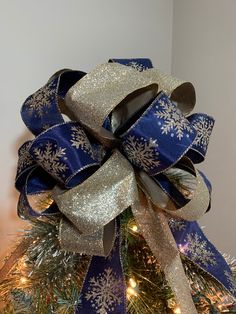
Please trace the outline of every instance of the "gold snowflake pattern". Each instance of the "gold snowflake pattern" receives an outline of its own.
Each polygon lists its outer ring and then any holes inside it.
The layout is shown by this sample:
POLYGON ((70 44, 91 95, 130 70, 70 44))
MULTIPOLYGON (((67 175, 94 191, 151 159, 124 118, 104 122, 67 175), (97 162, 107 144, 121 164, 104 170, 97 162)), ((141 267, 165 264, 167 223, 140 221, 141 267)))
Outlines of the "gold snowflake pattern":
POLYGON ((45 145, 37 148, 34 148, 33 152, 36 160, 46 171, 54 177, 62 181, 62 177, 64 176, 64 172, 68 169, 67 165, 62 161, 67 159, 65 155, 67 154, 65 152, 66 148, 62 148, 57 146, 53 146, 53 144, 49 142, 48 141, 45 145))
POLYGON ((71 132, 72 130, 71 137, 72 139, 70 140, 73 146, 86 152, 93 158, 94 156, 92 147, 85 133, 81 127, 77 126, 73 126, 72 128, 71 126, 71 132))
POLYGON ((28 113, 35 116, 36 118, 40 118, 44 116, 46 109, 50 107, 51 103, 56 92, 56 86, 55 82, 51 82, 50 84, 47 84, 41 88, 27 99, 25 103, 26 108, 28 109, 28 113))
POLYGON ((168 222, 170 227, 172 231, 181 231, 186 229, 186 226, 184 221, 182 220, 177 219, 173 218, 170 218, 168 222))
POLYGON ((151 138, 148 140, 141 138, 141 140, 134 136, 129 135, 125 140, 123 144, 123 149, 126 154, 128 159, 135 165, 140 168, 141 168, 146 171, 149 171, 159 166, 160 165, 160 161, 158 159, 159 154, 158 149, 157 151, 158 146, 157 142, 151 138))
POLYGON ((19 157, 17 167, 17 172, 19 173, 27 167, 29 167, 33 165, 34 163, 34 161, 31 156, 29 152, 29 147, 31 146, 31 142, 27 142, 29 143, 26 143, 20 148, 19 153, 19 157))
POLYGON ((99 274, 96 278, 92 277, 89 282, 90 282, 90 287, 89 285, 88 291, 85 296, 86 300, 91 302, 92 307, 95 309, 97 314, 106 314, 114 311, 117 305, 121 304, 123 295, 122 288, 122 279, 116 275, 116 273, 110 268, 104 269, 104 273, 99 274))
POLYGON ((171 138, 172 137, 176 136, 181 141, 183 137, 186 132, 186 137, 189 137, 189 133, 193 133, 193 131, 191 127, 191 125, 188 120, 184 118, 182 112, 176 107, 177 106, 173 103, 166 97, 165 99, 160 99, 157 106, 156 105, 157 112, 156 110, 155 115, 159 120, 158 125, 161 126, 162 134, 166 134, 166 135, 170 134, 171 138))
POLYGON ((224 273, 225 277, 226 276, 228 284, 229 284, 229 289, 232 294, 235 294, 236 292, 236 281, 232 274, 229 271, 225 270, 224 273))
POLYGON ((213 266, 217 264, 215 257, 215 255, 207 245, 207 241, 202 239, 197 233, 192 233, 187 235, 187 239, 185 240, 186 244, 182 246, 181 247, 181 251, 190 255, 192 261, 193 261, 202 265, 203 266, 207 267, 209 266, 213 266))
POLYGON ((194 145, 198 145, 199 146, 203 149, 206 150, 208 146, 212 129, 214 125, 214 123, 212 120, 204 118, 205 117, 201 116, 196 120, 195 120, 192 125, 196 129, 197 133, 197 135, 194 141, 194 145))
POLYGON ((135 61, 132 61, 128 63, 127 66, 130 66, 140 72, 141 72, 148 69, 148 68, 141 64, 135 61))

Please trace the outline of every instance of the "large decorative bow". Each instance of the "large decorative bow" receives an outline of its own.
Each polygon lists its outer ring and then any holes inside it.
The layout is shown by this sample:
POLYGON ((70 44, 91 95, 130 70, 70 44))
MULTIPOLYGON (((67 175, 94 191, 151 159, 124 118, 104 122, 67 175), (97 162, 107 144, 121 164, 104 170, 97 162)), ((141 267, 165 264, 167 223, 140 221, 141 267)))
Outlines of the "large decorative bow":
MULTIPOLYGON (((88 74, 78 71, 64 70, 57 73, 38 91, 26 99, 22 109, 22 118, 27 126, 36 137, 33 141, 26 142, 19 150, 19 159, 16 186, 21 192, 18 208, 19 215, 24 218, 32 218, 63 213, 60 226, 60 238, 62 249, 82 253, 93 256, 81 291, 82 305, 81 313, 92 313, 97 308, 89 298, 89 292, 92 276, 113 272, 113 279, 120 283, 121 290, 116 289, 117 299, 113 300, 112 308, 114 313, 125 313, 124 286, 119 250, 119 223, 116 218, 126 209, 130 207, 142 234, 155 257, 159 260, 183 314, 196 313, 180 258, 180 253, 185 255, 220 282, 231 292, 235 292, 231 279, 231 271, 221 255, 206 238, 196 222, 210 207, 210 183, 202 173, 197 170, 194 165, 204 160, 214 120, 206 114, 189 114, 195 105, 195 91, 191 83, 180 81, 152 68, 151 60, 143 59, 133 60, 115 60, 97 67, 88 74), (44 202, 43 211, 37 210, 37 204, 32 205, 32 196, 44 202), (110 254, 109 260, 103 257, 110 254), (65 115, 70 118, 65 120, 65 115)), ((106 311, 110 313, 110 309, 105 307, 106 311)))

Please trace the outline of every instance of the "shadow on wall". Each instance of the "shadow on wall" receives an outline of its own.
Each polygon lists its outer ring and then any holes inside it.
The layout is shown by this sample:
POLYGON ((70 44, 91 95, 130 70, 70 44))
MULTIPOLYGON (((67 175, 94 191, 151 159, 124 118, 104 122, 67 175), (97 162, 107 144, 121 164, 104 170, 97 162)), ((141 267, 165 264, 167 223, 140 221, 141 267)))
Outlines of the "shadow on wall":
POLYGON ((17 190, 15 189, 14 184, 17 166, 17 162, 18 150, 21 145, 26 141, 32 138, 32 134, 28 130, 24 130, 26 131, 18 137, 13 145, 11 150, 13 155, 13 157, 16 161, 16 165, 12 170, 10 180, 11 184, 9 188, 8 199, 10 201, 1 208, 0 217, 0 268, 3 263, 6 256, 9 255, 16 245, 19 240, 23 230, 28 226, 27 222, 20 219, 17 215, 17 205, 19 194, 17 190))

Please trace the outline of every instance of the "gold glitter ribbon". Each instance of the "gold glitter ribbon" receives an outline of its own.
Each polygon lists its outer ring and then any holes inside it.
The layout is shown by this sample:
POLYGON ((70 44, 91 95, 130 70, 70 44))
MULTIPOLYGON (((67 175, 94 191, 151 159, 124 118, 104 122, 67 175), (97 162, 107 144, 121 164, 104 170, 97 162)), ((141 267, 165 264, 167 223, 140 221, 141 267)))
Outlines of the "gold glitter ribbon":
POLYGON ((115 230, 114 225, 114 219, 127 208, 132 205, 138 200, 137 193, 137 186, 134 171, 132 166, 128 161, 119 151, 115 150, 111 157, 91 176, 81 184, 67 191, 60 190, 58 187, 54 189, 54 198, 61 211, 73 224, 63 221, 60 229, 61 246, 67 250, 71 250, 92 255, 100 255, 104 256, 108 255, 113 243, 115 230))
POLYGON ((186 205, 181 208, 177 209, 175 204, 163 191, 146 173, 142 172, 139 173, 139 185, 143 191, 147 191, 147 196, 155 206, 164 211, 171 216, 180 219, 190 221, 195 221, 199 219, 205 212, 208 206, 210 201, 210 197, 209 192, 205 183, 203 179, 200 175, 198 171, 196 171, 196 187, 194 192, 194 196, 186 205))
POLYGON ((139 95, 149 91, 154 96, 157 94, 158 84, 155 78, 150 77, 143 75, 133 68, 115 63, 106 63, 98 66, 75 84, 70 89, 67 93, 65 100, 66 104, 71 116, 78 121, 103 144, 107 146, 115 145, 116 140, 112 133, 105 130, 102 126, 105 120, 115 107, 124 103, 130 98, 138 97, 139 95))
MULTIPOLYGON (((70 190, 63 190, 56 186, 53 192, 54 198, 60 210, 67 218, 62 220, 60 228, 60 237, 62 248, 90 255, 96 255, 107 256, 114 242, 115 224, 115 218, 121 214, 126 208, 131 207, 142 234, 156 258, 160 261, 168 281, 175 295, 182 314, 197 314, 190 292, 176 244, 168 224, 168 215, 188 220, 197 220, 207 209, 209 202, 209 193, 200 175, 195 171, 197 184, 195 192, 188 204, 182 208, 177 210, 172 202, 154 182, 151 178, 141 172, 136 173, 130 163, 116 148, 109 159, 91 176, 81 184, 70 190)), ((179 108, 186 114, 191 111, 195 103, 195 92, 191 83, 183 82, 161 74, 158 70, 149 70, 141 72, 126 66, 114 63, 107 63, 99 66, 76 83, 68 92, 66 96, 66 107, 71 116, 78 121, 101 142, 108 146, 116 145, 116 140, 112 133, 107 131, 102 127, 105 120, 114 109, 128 101, 146 92, 153 96, 157 94, 158 85, 172 97, 172 100, 177 101, 179 108)))
POLYGON ((139 228, 146 241, 155 257, 158 259, 165 274, 165 276, 176 298, 176 300, 181 310, 181 314, 197 314, 197 312, 191 296, 189 285, 186 277, 175 241, 168 224, 168 220, 163 211, 155 207, 142 191, 139 191, 140 201, 139 206, 133 208, 133 213, 139 228))
POLYGON ((196 96, 194 86, 189 82, 184 81, 162 72, 159 69, 153 68, 146 70, 142 72, 145 77, 150 80, 158 82, 159 89, 165 92, 171 99, 173 101, 177 103, 178 107, 182 112, 182 113, 186 115, 190 113, 193 109, 195 105, 196 101, 196 96))

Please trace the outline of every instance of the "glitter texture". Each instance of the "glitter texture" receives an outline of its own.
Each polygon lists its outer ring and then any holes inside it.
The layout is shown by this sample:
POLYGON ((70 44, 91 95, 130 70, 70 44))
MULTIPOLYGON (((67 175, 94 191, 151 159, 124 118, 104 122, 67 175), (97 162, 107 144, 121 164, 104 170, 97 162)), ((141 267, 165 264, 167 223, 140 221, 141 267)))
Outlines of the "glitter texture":
POLYGON ((132 209, 137 223, 140 230, 155 257, 158 259, 165 273, 166 278, 172 289, 175 295, 177 303, 178 303, 182 314, 197 314, 197 312, 190 293, 189 286, 182 264, 176 244, 168 224, 168 219, 162 211, 156 211, 152 204, 146 197, 144 193, 140 191, 140 206, 132 209))
POLYGON ((155 77, 149 77, 140 72, 135 69, 115 63, 106 63, 98 66, 92 71, 85 76, 73 86, 68 91, 65 99, 67 107, 71 110, 76 118, 83 123, 91 128, 99 131, 103 124, 106 118, 116 106, 124 100, 128 95, 137 90, 143 88, 157 89, 158 85, 155 77))
POLYGON ((92 255, 99 256, 107 256, 112 248, 114 243, 115 233, 115 221, 110 222, 107 226, 92 234, 88 235, 82 235, 74 225, 66 219, 62 219, 60 223, 59 234, 60 244, 62 249, 72 252, 83 253, 92 256, 92 255))
MULTIPOLYGON (((60 210, 73 224, 83 236, 89 236, 91 237, 91 245, 94 245, 95 237, 98 241, 102 241, 103 235, 102 231, 104 227, 126 209, 137 201, 137 186, 133 169, 130 163, 116 150, 115 150, 113 154, 103 166, 97 170, 94 174, 81 184, 72 189, 66 191, 62 190, 57 186, 54 190, 54 197, 60 210)), ((61 235, 68 234, 70 233, 62 229, 64 225, 68 230, 68 224, 62 224, 61 235)), ((87 254, 91 255, 91 246, 87 244, 87 254)), ((112 235, 114 231, 111 227, 110 239, 106 236, 107 239, 112 241, 112 235)), ((90 244, 89 237, 85 238, 90 244)), ((75 237, 79 238, 77 231, 75 237)))
POLYGON ((176 102, 178 106, 182 113, 186 115, 190 113, 193 109, 195 105, 196 99, 195 90, 193 85, 189 82, 184 81, 164 73, 158 69, 152 68, 146 70, 141 73, 148 78, 158 83, 159 90, 161 90, 167 94, 171 99, 176 102))

